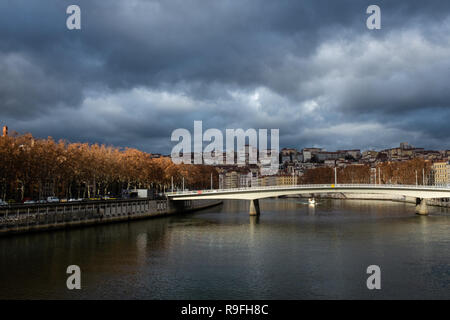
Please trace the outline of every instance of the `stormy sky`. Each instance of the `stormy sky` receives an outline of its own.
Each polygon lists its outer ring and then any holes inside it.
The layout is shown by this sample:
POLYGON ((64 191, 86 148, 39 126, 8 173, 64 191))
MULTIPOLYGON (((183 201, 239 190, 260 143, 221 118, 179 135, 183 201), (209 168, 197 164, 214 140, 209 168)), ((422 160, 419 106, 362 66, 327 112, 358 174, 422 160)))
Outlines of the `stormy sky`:
POLYGON ((34 136, 135 147, 150 152, 169 153, 174 144, 169 138, 173 130, 183 127, 193 132, 193 120, 203 120, 203 128, 280 128, 280 146, 299 148, 319 145, 329 150, 346 148, 377 149, 396 146, 404 141, 427 148, 443 149, 450 147, 450 1, 390 0, 386 1, 328 0, 265 1, 253 0, 42 0, 38 1, 2 0, 0 4, 0 124, 22 133, 31 132, 34 136), (366 8, 372 4, 380 5, 382 15, 382 30, 366 29, 366 8), (71 3, 81 6, 81 30, 68 30, 66 9, 71 3))

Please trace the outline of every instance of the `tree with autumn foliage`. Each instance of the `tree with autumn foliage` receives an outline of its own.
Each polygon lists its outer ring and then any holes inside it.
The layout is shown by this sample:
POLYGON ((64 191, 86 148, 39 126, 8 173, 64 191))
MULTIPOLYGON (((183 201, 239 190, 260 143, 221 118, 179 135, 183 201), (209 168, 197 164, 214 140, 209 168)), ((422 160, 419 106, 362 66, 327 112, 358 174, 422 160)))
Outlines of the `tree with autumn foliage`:
POLYGON ((378 164, 377 169, 379 173, 382 184, 404 184, 413 185, 417 183, 421 185, 430 183, 430 175, 432 164, 431 162, 423 159, 416 158, 411 160, 399 162, 385 162, 378 164))
POLYGON ((175 165, 169 157, 153 158, 149 154, 133 148, 118 148, 104 145, 83 143, 69 143, 63 140, 56 142, 51 138, 45 139, 36 139, 31 134, 15 135, 0 137, 0 198, 20 201, 25 198, 40 199, 53 195, 64 198, 86 198, 109 194, 120 195, 123 189, 146 188, 161 192, 165 190, 170 190, 173 176, 174 188, 181 188, 183 177, 186 188, 195 189, 209 188, 211 173, 214 180, 214 186, 218 185, 217 171, 213 167, 202 165, 175 165))
MULTIPOLYGON (((337 182, 343 184, 367 184, 374 180, 375 172, 377 176, 376 183, 387 184, 406 184, 411 185, 416 184, 416 176, 418 184, 428 184, 430 180, 430 175, 432 163, 426 160, 416 158, 411 160, 399 162, 381 162, 374 167, 375 171, 373 174, 369 165, 355 164, 337 168, 337 182)), ((334 177, 334 168, 327 167, 311 168, 305 172, 301 179, 301 183, 306 184, 333 184, 335 180, 334 177)))

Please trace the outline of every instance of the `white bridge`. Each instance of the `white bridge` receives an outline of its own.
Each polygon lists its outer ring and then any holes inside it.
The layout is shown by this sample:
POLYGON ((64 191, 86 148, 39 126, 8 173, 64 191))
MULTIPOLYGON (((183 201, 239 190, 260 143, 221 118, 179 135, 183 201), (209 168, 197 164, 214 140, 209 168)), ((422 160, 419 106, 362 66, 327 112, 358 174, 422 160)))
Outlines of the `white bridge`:
POLYGON ((444 198, 450 198, 450 188, 446 187, 418 185, 398 185, 376 184, 317 184, 313 185, 291 185, 223 189, 202 190, 194 191, 179 191, 166 193, 169 199, 174 200, 213 199, 218 199, 222 200, 229 199, 233 199, 250 200, 250 215, 259 215, 260 212, 258 199, 290 195, 313 194, 338 193, 384 194, 405 196, 416 198, 417 213, 422 214, 427 214, 428 212, 425 199, 444 198))

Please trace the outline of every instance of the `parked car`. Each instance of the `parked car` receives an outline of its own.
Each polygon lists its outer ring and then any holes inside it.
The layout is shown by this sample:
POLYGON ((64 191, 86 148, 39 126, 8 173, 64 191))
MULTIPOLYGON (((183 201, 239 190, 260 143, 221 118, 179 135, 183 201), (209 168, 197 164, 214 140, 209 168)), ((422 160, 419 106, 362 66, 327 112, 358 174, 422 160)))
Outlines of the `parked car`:
POLYGON ((72 198, 71 198, 67 201, 70 202, 78 202, 83 201, 83 199, 79 198, 78 199, 72 198))
POLYGON ((22 203, 25 204, 34 204, 37 202, 33 200, 26 200, 22 203))
POLYGON ((0 200, 0 206, 5 206, 9 204, 1 199, 0 200))
POLYGON ((52 203, 59 202, 59 198, 52 196, 48 197, 47 198, 47 202, 52 203))
POLYGON ((47 203, 47 201, 42 199, 43 200, 38 200, 37 203, 44 204, 42 203, 47 203))

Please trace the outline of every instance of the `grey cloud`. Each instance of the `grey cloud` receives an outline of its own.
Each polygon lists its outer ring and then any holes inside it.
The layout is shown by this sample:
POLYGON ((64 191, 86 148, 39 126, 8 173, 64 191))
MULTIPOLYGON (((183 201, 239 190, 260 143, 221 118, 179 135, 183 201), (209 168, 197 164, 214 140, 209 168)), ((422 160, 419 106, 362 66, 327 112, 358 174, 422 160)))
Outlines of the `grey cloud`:
POLYGON ((427 110, 446 115, 449 107, 449 76, 450 46, 448 34, 450 3, 439 1, 378 1, 382 11, 383 30, 371 32, 365 28, 365 10, 372 1, 231 1, 175 0, 153 1, 136 0, 130 1, 77 1, 82 9, 82 30, 74 32, 65 29, 65 7, 71 3, 53 0, 34 2, 18 0, 0 3, 0 38, 0 119, 21 131, 29 131, 42 136, 51 135, 72 140, 94 141, 140 147, 150 151, 168 152, 170 132, 179 127, 191 128, 194 120, 203 120, 208 127, 230 127, 281 128, 281 143, 300 147, 319 143, 330 149, 351 146, 364 148, 373 145, 373 131, 358 130, 374 123, 387 133, 383 141, 390 143, 411 138, 416 144, 426 143, 430 146, 450 146, 443 141, 450 133, 439 117, 425 117, 427 110), (335 128, 335 134, 322 134, 326 128, 335 128), (160 93, 165 93, 174 100, 165 101, 160 93), (117 105, 107 109, 108 98, 117 105), (353 130, 342 130, 347 123, 353 130), (144 92, 144 98, 137 91, 140 87, 144 92), (413 136, 414 129, 421 134, 413 136))

